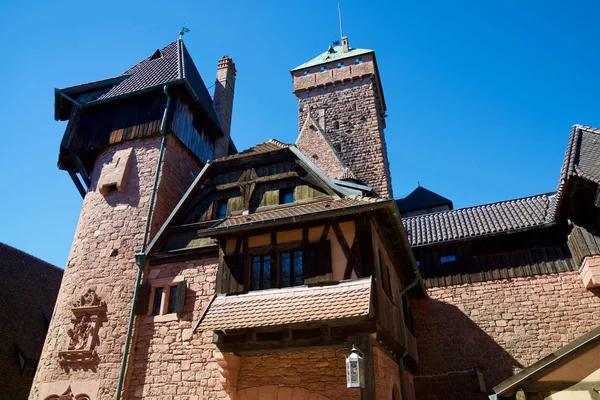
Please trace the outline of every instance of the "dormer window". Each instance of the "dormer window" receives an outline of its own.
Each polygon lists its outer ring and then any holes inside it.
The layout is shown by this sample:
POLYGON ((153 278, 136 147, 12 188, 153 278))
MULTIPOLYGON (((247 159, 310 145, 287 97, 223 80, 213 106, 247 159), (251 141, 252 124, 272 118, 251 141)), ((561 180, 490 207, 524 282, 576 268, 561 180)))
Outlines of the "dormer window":
POLYGON ((216 219, 223 219, 227 217, 227 211, 228 201, 229 200, 225 199, 217 202, 217 206, 216 219))
POLYGON ((294 188, 281 188, 279 192, 279 204, 290 204, 294 202, 294 188))
POLYGON ((327 67, 326 66, 322 66, 321 68, 320 66, 320 72, 325 72, 327 71, 327 67))

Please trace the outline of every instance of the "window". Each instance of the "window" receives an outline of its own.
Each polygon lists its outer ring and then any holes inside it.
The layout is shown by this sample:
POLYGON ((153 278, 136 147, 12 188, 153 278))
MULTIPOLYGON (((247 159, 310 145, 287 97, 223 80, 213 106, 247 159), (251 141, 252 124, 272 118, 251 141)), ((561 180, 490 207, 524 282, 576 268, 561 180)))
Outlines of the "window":
POLYGON ((229 200, 225 199, 223 200, 219 200, 217 203, 217 208, 216 219, 223 219, 227 217, 227 211, 228 201, 229 200))
POLYGON ((303 76, 309 76, 310 74, 310 72, 308 71, 304 71, 303 74, 303 76))
POLYGON ((327 71, 327 67, 326 66, 322 66, 321 68, 320 66, 320 72, 325 72, 327 71))
POLYGON ((289 204, 294 202, 294 188, 281 188, 279 192, 279 204, 289 204))
POLYGON ((340 62, 337 64, 337 68, 342 68, 344 67, 344 63, 342 62, 340 62))
POLYGON ((271 257, 270 253, 265 255, 257 255, 252 257, 251 276, 251 282, 250 286, 251 290, 256 290, 267 289, 271 288, 271 257))
POLYGON ((362 64, 362 58, 360 57, 355 60, 355 64, 362 64))
MULTIPOLYGON (((150 301, 151 301, 149 313, 150 316, 160 316, 168 314, 182 313, 184 310, 184 306, 186 287, 186 281, 173 282, 171 281, 161 285, 152 285, 151 290, 150 301)), ((148 301, 146 300, 145 307, 148 307, 148 301)))
POLYGON ((386 263, 381 250, 378 251, 379 261, 380 274, 381 280, 381 285, 385 292, 390 298, 392 297, 391 282, 391 278, 390 274, 389 269, 386 263))
POLYGON ((303 285, 304 281, 303 276, 303 254, 301 250, 296 250, 294 251, 289 251, 280 253, 281 267, 281 287, 286 287, 303 285))
POLYGON ((416 266, 419 267, 421 266, 421 264, 420 260, 416 260, 416 266))
POLYGON ((448 263, 456 261, 456 256, 453 254, 449 254, 451 255, 448 255, 440 257, 440 260, 442 264, 448 263))
POLYGON ((163 290, 164 292, 163 287, 158 287, 154 289, 153 303, 151 315, 155 316, 156 315, 160 315, 162 310, 161 311, 162 302, 163 290))
POLYGON ((334 129, 336 129, 336 130, 340 128, 340 125, 338 121, 335 121, 334 124, 334 129))

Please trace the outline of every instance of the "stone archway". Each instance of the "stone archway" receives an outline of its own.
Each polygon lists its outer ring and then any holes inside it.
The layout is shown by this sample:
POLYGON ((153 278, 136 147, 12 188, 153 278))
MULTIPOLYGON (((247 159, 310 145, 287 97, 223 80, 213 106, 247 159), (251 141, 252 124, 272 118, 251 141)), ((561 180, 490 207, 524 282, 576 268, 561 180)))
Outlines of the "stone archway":
POLYGON ((315 393, 303 388, 295 387, 293 388, 271 385, 269 386, 263 386, 244 389, 237 392, 237 400, 315 400, 329 400, 329 398, 319 394, 315 393))

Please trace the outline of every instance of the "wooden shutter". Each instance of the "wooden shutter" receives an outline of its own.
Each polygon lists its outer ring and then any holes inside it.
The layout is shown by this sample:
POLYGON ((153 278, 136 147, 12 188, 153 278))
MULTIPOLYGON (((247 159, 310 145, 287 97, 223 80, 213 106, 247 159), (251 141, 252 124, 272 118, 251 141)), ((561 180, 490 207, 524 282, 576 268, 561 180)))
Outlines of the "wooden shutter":
POLYGON ((322 276, 324 281, 326 279, 326 275, 332 273, 331 256, 331 248, 329 240, 320 241, 312 243, 308 243, 303 246, 303 267, 304 279, 311 279, 317 277, 322 276))
POLYGON ((174 312, 179 314, 184 312, 185 299, 186 293, 187 283, 185 280, 183 281, 178 282, 177 286, 177 290, 175 303, 174 312))
POLYGON ((241 293, 246 291, 247 274, 245 262, 245 255, 241 254, 224 256, 224 275, 228 276, 228 281, 223 281, 223 293, 241 293))
POLYGON ((149 302, 151 290, 151 287, 147 285, 139 285, 138 287, 136 304, 135 305, 135 315, 147 315, 149 308, 149 302))

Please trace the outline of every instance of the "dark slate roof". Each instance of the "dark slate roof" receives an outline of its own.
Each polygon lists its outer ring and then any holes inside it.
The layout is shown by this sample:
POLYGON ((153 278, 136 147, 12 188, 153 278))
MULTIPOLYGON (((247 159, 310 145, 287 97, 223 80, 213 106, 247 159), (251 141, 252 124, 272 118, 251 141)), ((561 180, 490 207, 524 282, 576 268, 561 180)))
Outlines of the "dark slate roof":
POLYGON ((0 242, 0 384, 2 388, 4 398, 24 399, 28 397, 33 378, 21 375, 16 345, 26 358, 32 360, 39 360, 47 331, 47 323, 51 319, 62 278, 63 270, 24 252, 0 242))
MULTIPOLYGON (((220 126, 210 95, 189 53, 181 39, 178 39, 165 47, 156 51, 150 56, 129 69, 119 76, 105 80, 61 89, 62 92, 72 97, 77 101, 85 105, 91 105, 128 95, 144 92, 150 90, 158 90, 168 83, 184 83, 192 95, 200 102, 207 113, 217 126, 220 126)), ((57 105, 61 100, 59 95, 57 105)))
POLYGON ((403 221, 411 246, 421 246, 434 244, 442 242, 466 239, 491 234, 519 230, 554 223, 554 210, 557 198, 556 192, 544 194, 482 205, 429 214, 406 218, 403 221))
POLYGON ((405 198, 395 200, 401 213, 420 209, 445 205, 449 205, 451 209, 453 208, 452 201, 446 198, 423 187, 419 186, 405 198))

